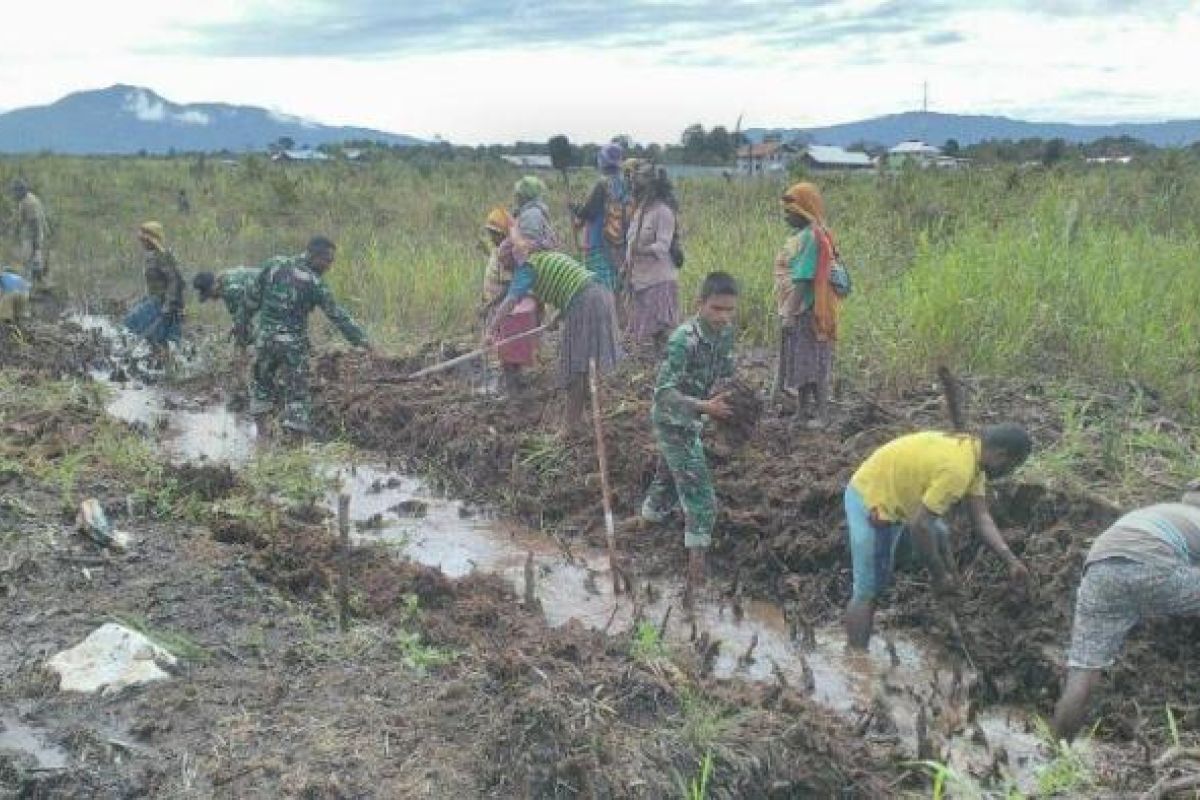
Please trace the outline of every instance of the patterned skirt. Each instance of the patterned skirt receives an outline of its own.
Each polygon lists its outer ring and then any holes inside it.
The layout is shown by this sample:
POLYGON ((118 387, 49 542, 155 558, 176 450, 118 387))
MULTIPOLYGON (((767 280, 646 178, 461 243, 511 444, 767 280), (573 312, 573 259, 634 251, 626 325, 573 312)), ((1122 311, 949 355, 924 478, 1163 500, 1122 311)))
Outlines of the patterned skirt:
POLYGON ((617 337, 617 326, 614 300, 611 291, 594 281, 578 292, 564 312, 562 339, 560 349, 560 376, 564 383, 575 377, 588 375, 589 361, 595 359, 598 372, 602 374, 611 371, 623 356, 617 337))
POLYGON ((634 292, 632 296, 632 312, 628 327, 628 333, 633 342, 640 344, 653 342, 656 336, 664 331, 671 332, 679 323, 678 283, 672 279, 634 292))
POLYGON ((828 389, 831 381, 835 342, 830 341, 822 342, 816 338, 812 309, 802 313, 793 327, 783 329, 780 374, 782 388, 794 389, 809 385, 818 385, 828 389))

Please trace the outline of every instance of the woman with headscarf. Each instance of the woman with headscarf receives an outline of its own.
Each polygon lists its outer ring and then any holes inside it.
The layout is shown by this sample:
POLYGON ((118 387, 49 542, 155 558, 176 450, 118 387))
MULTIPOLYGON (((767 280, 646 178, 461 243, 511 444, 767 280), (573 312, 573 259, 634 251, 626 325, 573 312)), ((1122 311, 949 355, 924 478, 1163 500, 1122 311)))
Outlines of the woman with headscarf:
POLYGON ((514 203, 513 216, 522 236, 529 244, 531 251, 554 250, 559 248, 559 239, 552 225, 549 209, 545 201, 547 190, 545 183, 535 176, 524 176, 514 184, 514 203))
MULTIPOLYGON (((505 208, 496 207, 488 214, 484 227, 484 243, 489 251, 489 259, 485 271, 482 300, 486 327, 490 328, 495 321, 497 307, 506 295, 514 270, 511 256, 501 259, 501 250, 508 238, 514 220, 505 208)), ((529 336, 519 341, 497 348, 497 355, 501 365, 504 390, 510 395, 522 390, 521 368, 533 365, 536 354, 538 336, 529 336)), ((502 340, 525 333, 538 325, 539 309, 536 300, 526 296, 497 325, 496 339, 502 340)), ((511 253, 511 243, 505 248, 511 253)))
POLYGON ((837 338, 840 300, 831 279, 836 258, 835 242, 826 222, 824 202, 816 186, 808 182, 800 182, 790 187, 781 198, 785 218, 793 232, 776 258, 774 268, 776 301, 782 325, 782 337, 776 385, 778 389, 797 391, 802 417, 814 409, 815 417, 807 423, 809 428, 823 427, 828 421, 828 402, 830 394, 835 343, 837 338))
POLYGON ((184 300, 184 284, 175 256, 165 245, 165 233, 161 222, 149 221, 139 225, 137 236, 144 252, 144 276, 147 294, 127 316, 124 322, 126 328, 148 340, 157 361, 164 362, 171 342, 180 342, 184 300))
POLYGON ((584 205, 573 204, 571 210, 575 227, 584 229, 585 264, 595 280, 615 293, 618 288, 618 270, 623 261, 632 201, 628 185, 621 171, 623 152, 621 146, 613 142, 601 148, 597 155, 597 166, 601 174, 584 205))
POLYGON ((627 283, 632 295, 632 309, 628 326, 628 333, 635 347, 656 358, 665 352, 666 340, 679 322, 678 286, 674 244, 677 233, 677 205, 670 182, 665 172, 649 161, 635 161, 632 165, 632 188, 636 205, 629 229, 625 266, 627 283))

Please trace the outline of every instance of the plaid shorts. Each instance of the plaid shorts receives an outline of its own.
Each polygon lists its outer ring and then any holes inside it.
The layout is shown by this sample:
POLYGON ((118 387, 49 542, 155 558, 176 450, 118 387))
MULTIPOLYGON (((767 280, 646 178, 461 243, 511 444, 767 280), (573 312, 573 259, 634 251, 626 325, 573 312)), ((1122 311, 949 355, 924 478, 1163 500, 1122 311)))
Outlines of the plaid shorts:
POLYGON ((1128 633, 1138 622, 1151 617, 1200 614, 1200 569, 1184 565, 1170 566, 1142 563, 1123 558, 1111 558, 1095 562, 1087 566, 1078 591, 1068 659, 1068 667, 1082 669, 1103 669, 1113 665, 1128 633))

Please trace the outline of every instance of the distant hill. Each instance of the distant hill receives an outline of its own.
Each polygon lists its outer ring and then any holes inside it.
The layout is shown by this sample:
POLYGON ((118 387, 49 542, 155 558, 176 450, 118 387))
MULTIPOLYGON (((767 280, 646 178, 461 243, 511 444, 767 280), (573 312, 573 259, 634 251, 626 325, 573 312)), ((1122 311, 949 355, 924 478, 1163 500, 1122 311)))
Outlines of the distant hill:
POLYGON ((750 128, 743 132, 751 141, 758 142, 770 134, 824 144, 848 146, 862 141, 890 146, 907 139, 920 139, 939 146, 952 137, 965 146, 989 140, 1051 139, 1060 138, 1072 143, 1085 143, 1108 137, 1130 136, 1160 147, 1183 146, 1200 140, 1200 119, 1166 121, 1159 123, 1121 123, 1105 125, 1030 122, 998 116, 959 115, 930 112, 908 112, 831 126, 803 129, 750 128))
POLYGON ((46 151, 70 154, 102 154, 165 153, 169 151, 259 151, 283 137, 290 137, 297 146, 316 146, 354 140, 370 140, 391 145, 423 144, 422 139, 364 128, 327 126, 261 108, 217 103, 179 104, 166 100, 147 88, 116 84, 106 89, 73 93, 49 105, 16 109, 0 115, 0 152, 19 153, 46 151))

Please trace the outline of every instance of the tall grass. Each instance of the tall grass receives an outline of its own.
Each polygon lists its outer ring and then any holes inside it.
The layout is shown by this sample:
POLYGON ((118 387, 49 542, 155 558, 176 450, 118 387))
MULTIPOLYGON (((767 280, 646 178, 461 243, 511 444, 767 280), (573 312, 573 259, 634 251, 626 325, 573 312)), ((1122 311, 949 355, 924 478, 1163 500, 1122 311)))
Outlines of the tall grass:
MULTIPOLYGON (((845 306, 839 365, 844 375, 874 385, 905 385, 937 361, 997 373, 1047 373, 1104 382, 1138 381, 1193 411, 1200 410, 1195 392, 1200 274, 1193 263, 1200 246, 1200 173, 1185 159, 1176 156, 1135 168, 1042 170, 980 169, 948 174, 912 170, 886 176, 820 176, 832 224, 855 279, 855 293, 845 306)), ((516 171, 484 164, 273 165, 253 156, 230 166, 211 159, 103 159, 42 157, 0 162, 0 181, 21 173, 30 179, 52 212, 54 261, 59 280, 75 295, 133 295, 141 287, 134 228, 144 218, 164 221, 172 247, 189 270, 258 263, 271 255, 298 251, 311 233, 325 232, 340 242, 339 262, 329 277, 336 292, 384 344, 394 346, 434 337, 467 335, 473 330, 484 255, 478 242, 482 218, 491 206, 507 202, 516 171), (186 187, 194 210, 187 216, 176 211, 175 194, 186 187)), ((772 283, 772 259, 787 234, 778 212, 779 183, 694 179, 679 184, 687 259, 681 278, 686 305, 707 270, 731 270, 743 284, 741 325, 745 342, 765 346, 776 336, 772 283)), ((568 192, 556 177, 549 177, 552 211, 565 235, 568 192)), ((577 177, 570 193, 578 200, 588 182, 577 177)), ((0 213, 12 213, 6 197, 0 213)))

